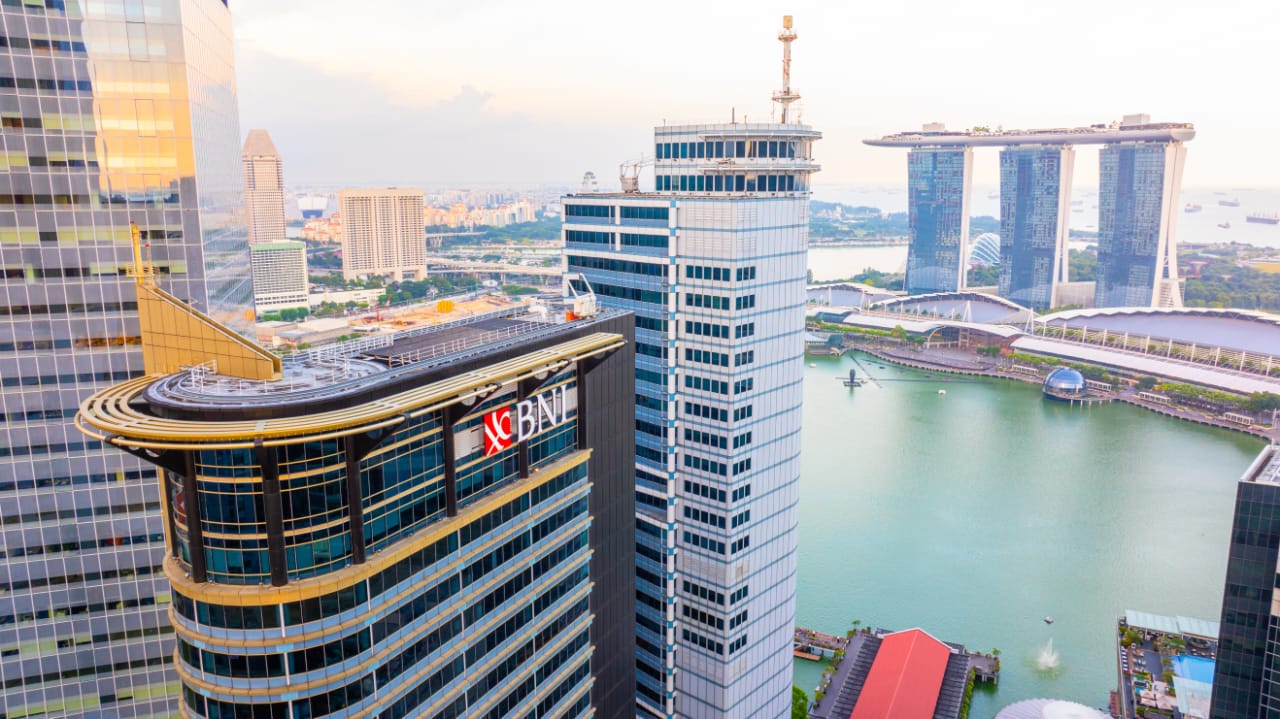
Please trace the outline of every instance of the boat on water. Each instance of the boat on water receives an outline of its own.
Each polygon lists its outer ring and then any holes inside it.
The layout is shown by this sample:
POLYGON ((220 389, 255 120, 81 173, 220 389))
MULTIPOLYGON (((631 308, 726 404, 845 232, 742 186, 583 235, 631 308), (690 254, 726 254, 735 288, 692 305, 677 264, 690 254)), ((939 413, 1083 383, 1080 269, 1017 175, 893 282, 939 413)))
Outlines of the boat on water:
POLYGON ((1045 616, 1043 621, 1047 624, 1053 624, 1055 619, 1051 616, 1045 616))
POLYGON ((1218 205, 1226 207, 1240 207, 1240 202, 1238 198, 1232 198, 1228 199, 1222 199, 1218 200, 1218 205))
POLYGON ((1231 225, 1229 221, 1227 222, 1219 223, 1217 226, 1222 229, 1230 229, 1231 225))
POLYGON ((1192 203, 1187 203, 1184 208, 1184 212, 1191 213, 1199 212, 1203 209, 1201 205, 1192 203))
POLYGON ((1273 214, 1255 213, 1247 216, 1245 221, 1252 223, 1275 225, 1280 224, 1280 214, 1273 214))

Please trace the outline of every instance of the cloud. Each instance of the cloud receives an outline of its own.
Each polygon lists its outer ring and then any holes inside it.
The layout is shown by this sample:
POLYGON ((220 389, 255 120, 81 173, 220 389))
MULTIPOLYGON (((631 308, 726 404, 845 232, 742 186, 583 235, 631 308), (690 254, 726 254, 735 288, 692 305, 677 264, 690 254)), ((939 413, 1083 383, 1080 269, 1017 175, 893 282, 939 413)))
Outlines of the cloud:
POLYGON ((258 126, 269 130, 284 159, 286 180, 290 185, 372 185, 393 184, 419 186, 510 183, 575 185, 585 170, 592 169, 603 178, 610 175, 608 168, 648 146, 648 126, 608 127, 594 123, 554 122, 519 112, 497 110, 493 94, 472 86, 463 86, 451 98, 420 103, 400 90, 387 89, 375 77, 332 74, 300 62, 271 56, 252 48, 241 48, 239 90, 243 132, 258 126))

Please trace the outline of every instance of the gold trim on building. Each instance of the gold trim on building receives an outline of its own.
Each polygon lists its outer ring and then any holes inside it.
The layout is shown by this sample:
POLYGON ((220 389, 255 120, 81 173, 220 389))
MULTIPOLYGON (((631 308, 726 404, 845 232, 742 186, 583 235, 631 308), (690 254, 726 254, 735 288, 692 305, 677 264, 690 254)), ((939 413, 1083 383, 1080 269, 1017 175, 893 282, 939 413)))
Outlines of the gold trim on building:
POLYGON ((596 356, 623 346, 626 341, 618 334, 599 332, 508 360, 353 407, 307 415, 260 420, 210 421, 173 419, 151 416, 129 405, 155 378, 137 378, 98 392, 83 402, 74 420, 78 429, 88 436, 123 447, 162 450, 188 450, 246 448, 261 440, 265 446, 278 446, 373 431, 399 424, 406 415, 412 418, 447 406, 488 395, 491 391, 551 370, 552 366, 596 356))

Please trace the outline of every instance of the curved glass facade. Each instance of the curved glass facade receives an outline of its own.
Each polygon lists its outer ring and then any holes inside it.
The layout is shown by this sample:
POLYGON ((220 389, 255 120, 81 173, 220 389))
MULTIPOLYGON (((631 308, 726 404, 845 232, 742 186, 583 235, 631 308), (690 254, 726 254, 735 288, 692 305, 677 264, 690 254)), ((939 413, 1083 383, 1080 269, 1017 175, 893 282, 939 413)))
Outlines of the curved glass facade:
POLYGON ((1043 385, 1044 391, 1059 394, 1083 394, 1086 388, 1086 384, 1084 376, 1076 370, 1065 367, 1060 367, 1053 370, 1046 376, 1043 385))

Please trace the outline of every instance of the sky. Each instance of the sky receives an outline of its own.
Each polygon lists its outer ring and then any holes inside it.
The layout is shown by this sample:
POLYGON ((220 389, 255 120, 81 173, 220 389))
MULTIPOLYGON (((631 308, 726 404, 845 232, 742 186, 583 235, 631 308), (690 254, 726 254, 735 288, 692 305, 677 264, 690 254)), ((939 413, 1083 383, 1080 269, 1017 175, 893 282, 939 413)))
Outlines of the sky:
MULTIPOLYGON (((802 95, 802 120, 825 134, 815 153, 823 168, 818 183, 898 186, 906 182, 905 150, 867 147, 860 140, 942 121, 952 130, 981 125, 1015 128, 1076 126, 1117 120, 1126 113, 1149 113, 1154 121, 1194 122, 1198 136, 1189 145, 1185 187, 1280 187, 1280 97, 1275 84, 1280 3, 1267 0, 1076 0, 1069 3, 1028 0, 873 2, 726 0, 579 1, 446 0, 242 0, 233 4, 242 130, 267 128, 284 158, 286 181, 293 186, 415 185, 424 187, 577 185, 588 169, 601 178, 601 190, 616 185, 618 164, 651 152, 654 125, 770 119, 772 92, 781 86, 781 16, 792 13, 799 38, 793 46, 792 87, 802 95)), ((1074 176, 1079 187, 1097 185, 1096 149, 1080 147, 1074 176)), ((975 153, 975 184, 998 183, 996 149, 975 153)))

